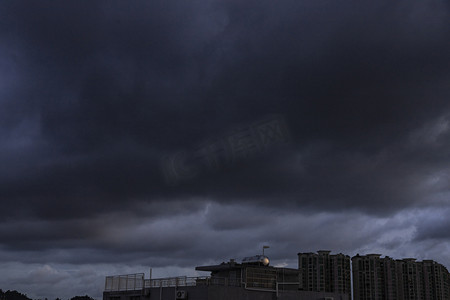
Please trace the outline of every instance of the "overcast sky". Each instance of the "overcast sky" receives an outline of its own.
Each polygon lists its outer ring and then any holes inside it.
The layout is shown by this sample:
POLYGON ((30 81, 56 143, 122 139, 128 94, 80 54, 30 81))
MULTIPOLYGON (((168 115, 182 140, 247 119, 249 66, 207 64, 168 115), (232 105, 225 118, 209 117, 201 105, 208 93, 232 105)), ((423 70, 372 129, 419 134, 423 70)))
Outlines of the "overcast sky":
POLYGON ((65 298, 87 294, 101 300, 105 276, 153 271, 153 277, 206 274, 194 272, 194 267, 259 254, 265 244, 273 265, 296 267, 297 253, 325 249, 350 255, 376 253, 398 258, 432 259, 450 268, 450 2, 446 0, 385 0, 373 1, 297 0, 275 1, 209 0, 177 1, 1 1, 0 12, 0 289, 21 291, 34 298, 65 298))

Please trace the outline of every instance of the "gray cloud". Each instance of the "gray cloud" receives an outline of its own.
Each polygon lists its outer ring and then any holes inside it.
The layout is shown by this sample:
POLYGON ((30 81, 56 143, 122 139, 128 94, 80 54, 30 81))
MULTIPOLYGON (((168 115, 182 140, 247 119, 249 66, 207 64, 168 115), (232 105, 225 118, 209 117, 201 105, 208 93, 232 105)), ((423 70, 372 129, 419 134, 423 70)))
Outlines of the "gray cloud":
POLYGON ((348 254, 378 252, 396 257, 413 256, 431 258, 445 264, 449 238, 444 211, 448 211, 449 119, 450 8, 447 1, 350 1, 339 4, 333 1, 288 1, 281 4, 268 1, 211 1, 155 1, 146 4, 95 1, 88 4, 73 2, 2 3, 0 9, 0 230, 1 271, 18 275, 0 283, 3 289, 16 287, 40 297, 53 281, 56 295, 63 290, 84 294, 71 280, 76 272, 81 287, 83 280, 91 282, 88 290, 100 295, 93 283, 105 273, 127 271, 151 265, 161 273, 190 270, 195 265, 251 255, 269 242, 273 262, 295 266, 295 252, 325 248, 348 254), (289 144, 257 153, 171 186, 166 183, 161 168, 162 158, 204 145, 274 114, 282 117, 290 131, 289 144), (18 284, 19 279, 40 278, 29 287, 18 284), (33 266, 28 276, 15 272, 33 266))
POLYGON ((71 285, 70 291, 75 291, 73 275, 80 273, 76 281, 91 280, 89 287, 80 283, 78 291, 95 291, 96 295, 100 292, 104 275, 140 272, 148 272, 148 268, 154 268, 156 277, 180 275, 196 275, 193 267, 204 264, 217 263, 233 258, 238 259, 260 252, 263 244, 267 244, 272 247, 266 251, 274 265, 296 266, 296 253, 327 249, 352 255, 359 253, 379 252, 396 258, 415 257, 422 259, 431 258, 445 264, 449 259, 447 251, 443 251, 449 244, 448 239, 434 240, 417 240, 417 234, 424 228, 423 224, 433 223, 438 214, 441 219, 446 213, 435 209, 420 210, 416 209, 402 211, 390 217, 371 216, 355 212, 344 211, 337 213, 320 212, 314 213, 237 204, 227 205, 204 201, 197 209, 180 214, 151 219, 129 216, 120 222, 121 213, 96 220, 97 224, 103 224, 97 236, 86 236, 84 241, 66 248, 59 246, 57 242, 46 241, 47 246, 40 249, 16 249, 12 251, 3 248, 1 252, 2 260, 0 264, 5 266, 4 270, 20 270, 30 265, 30 271, 4 276, 0 284, 19 288, 23 282, 33 283, 26 290, 38 295, 48 287, 52 286, 56 295, 58 291, 67 291, 66 286, 71 285), (266 217, 259 220, 246 217, 250 214, 266 217), (217 222, 217 216, 224 216, 224 221, 217 222), (10 262, 21 260, 20 267, 10 262), (240 224, 234 227, 227 224, 240 224))

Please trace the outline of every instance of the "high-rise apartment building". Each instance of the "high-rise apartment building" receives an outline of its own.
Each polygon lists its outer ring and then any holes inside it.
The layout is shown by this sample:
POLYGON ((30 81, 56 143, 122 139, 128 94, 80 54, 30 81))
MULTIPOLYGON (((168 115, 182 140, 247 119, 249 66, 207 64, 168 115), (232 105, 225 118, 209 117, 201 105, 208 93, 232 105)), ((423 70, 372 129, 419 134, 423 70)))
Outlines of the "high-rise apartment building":
POLYGON ((380 259, 381 254, 370 254, 363 257, 359 256, 358 255, 352 258, 353 284, 353 293, 354 299, 362 300, 371 299, 371 300, 378 299, 385 299, 384 290, 383 291, 385 275, 383 277, 380 259))
POLYGON ((423 273, 423 279, 424 299, 450 299, 450 275, 448 271, 445 267, 438 263, 431 260, 425 260, 421 262, 423 273))
POLYGON ((445 267, 431 260, 426 260, 419 262, 412 258, 397 260, 387 257, 381 258, 380 254, 371 254, 363 256, 358 255, 352 258, 353 282, 353 291, 354 299, 363 300, 443 300, 450 300, 449 289, 449 273, 445 267))
POLYGON ((330 255, 330 251, 325 251, 323 250, 316 253, 298 253, 298 265, 300 272, 300 289, 307 291, 333 292, 351 295, 351 285, 350 256, 339 253, 341 254, 330 255))

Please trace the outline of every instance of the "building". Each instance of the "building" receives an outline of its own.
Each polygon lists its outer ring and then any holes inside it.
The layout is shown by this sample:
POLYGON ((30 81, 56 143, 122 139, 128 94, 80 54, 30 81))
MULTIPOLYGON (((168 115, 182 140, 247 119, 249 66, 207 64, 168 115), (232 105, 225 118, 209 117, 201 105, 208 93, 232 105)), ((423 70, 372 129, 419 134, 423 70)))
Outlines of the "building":
MULTIPOLYGON (((352 258, 353 284, 353 295, 354 299, 364 300, 367 299, 385 299, 384 290, 384 280, 385 276, 382 273, 380 258, 381 254, 370 254, 363 257, 358 255, 352 258)), ((396 278, 395 273, 392 277, 396 278)))
POLYGON ((330 255, 330 251, 321 250, 316 253, 298 253, 298 268, 300 272, 300 289, 306 291, 327 292, 351 295, 351 282, 350 259, 348 255, 340 254, 330 255))
POLYGON ((412 258, 407 258, 399 260, 395 260, 387 256, 382 259, 380 254, 369 254, 364 256, 357 255, 352 258, 353 282, 353 291, 354 299, 363 300, 414 300, 418 299, 429 300, 450 300, 449 289, 449 274, 446 268, 438 263, 431 260, 426 260, 419 262, 412 258))
POLYGON ((424 299, 450 299, 450 275, 447 269, 442 265, 432 260, 425 260, 421 262, 422 266, 424 279, 423 278, 424 286, 424 299))
MULTIPOLYGON (((208 275, 198 277, 144 278, 144 273, 106 277, 103 300, 164 300, 179 299, 202 300, 275 300, 351 300, 350 257, 341 253, 333 255, 328 251, 319 251, 315 253, 298 253, 298 269, 272 267, 267 256, 261 255, 245 258, 239 263, 232 259, 217 265, 195 267, 197 271, 210 273, 208 275)), ((362 256, 358 254, 352 258, 353 290, 353 300, 450 300, 450 276, 448 271, 443 265, 431 260, 418 261, 414 258, 394 259, 387 256, 382 259, 381 254, 370 254, 362 256)))
POLYGON ((178 299, 201 300, 245 300, 249 299, 262 300, 271 300, 275 299, 284 300, 351 300, 350 295, 328 292, 308 291, 300 290, 300 271, 296 269, 274 267, 269 265, 269 261, 266 256, 259 255, 246 258, 239 263, 233 260, 216 265, 195 267, 197 271, 210 272, 209 276, 195 277, 181 277, 150 279, 145 279, 143 274, 137 274, 114 276, 107 276, 105 283, 105 290, 103 294, 103 300, 167 300, 178 299))

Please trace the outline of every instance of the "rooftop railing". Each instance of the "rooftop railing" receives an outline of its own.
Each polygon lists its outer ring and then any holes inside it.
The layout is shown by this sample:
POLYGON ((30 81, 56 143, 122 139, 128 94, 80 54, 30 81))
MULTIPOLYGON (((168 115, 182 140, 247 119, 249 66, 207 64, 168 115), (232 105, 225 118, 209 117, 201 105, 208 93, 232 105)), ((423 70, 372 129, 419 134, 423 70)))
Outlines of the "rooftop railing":
POLYGON ((144 284, 146 288, 163 287, 176 287, 191 286, 204 285, 209 283, 210 279, 210 277, 189 277, 184 276, 180 277, 159 278, 155 279, 146 279, 144 284))
POLYGON ((111 276, 107 276, 105 280, 105 291, 122 291, 139 290, 143 288, 144 284, 144 273, 138 273, 136 274, 119 275, 111 276))
MULTIPOLYGON (((127 291, 133 291, 142 290, 146 288, 175 287, 198 286, 230 286, 239 287, 243 285, 238 278, 212 277, 208 276, 190 277, 185 276, 150 279, 144 279, 144 274, 143 273, 111 276, 106 277, 104 292, 127 291)), ((245 288, 250 289, 261 289, 273 291, 278 290, 278 285, 299 285, 299 282, 278 282, 276 277, 272 277, 267 274, 254 274, 252 273, 249 277, 247 273, 247 279, 244 283, 245 288)))
POLYGON ((150 279, 144 279, 144 274, 140 273, 138 274, 122 275, 110 276, 106 277, 105 286, 105 292, 118 291, 126 291, 141 290, 145 288, 174 287, 197 286, 241 286, 239 279, 234 279, 219 277, 211 277, 207 276, 191 277, 184 276, 180 277, 174 277, 150 279))

